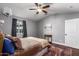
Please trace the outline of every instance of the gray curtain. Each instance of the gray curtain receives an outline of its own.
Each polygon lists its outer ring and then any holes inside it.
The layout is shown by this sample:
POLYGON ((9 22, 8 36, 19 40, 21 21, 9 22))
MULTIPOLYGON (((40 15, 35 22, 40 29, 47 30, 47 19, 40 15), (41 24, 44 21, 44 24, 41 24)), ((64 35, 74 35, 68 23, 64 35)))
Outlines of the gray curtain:
POLYGON ((23 21, 23 37, 27 37, 27 30, 26 25, 26 21, 23 21))
POLYGON ((17 19, 13 18, 12 21, 12 36, 16 36, 16 25, 17 19))

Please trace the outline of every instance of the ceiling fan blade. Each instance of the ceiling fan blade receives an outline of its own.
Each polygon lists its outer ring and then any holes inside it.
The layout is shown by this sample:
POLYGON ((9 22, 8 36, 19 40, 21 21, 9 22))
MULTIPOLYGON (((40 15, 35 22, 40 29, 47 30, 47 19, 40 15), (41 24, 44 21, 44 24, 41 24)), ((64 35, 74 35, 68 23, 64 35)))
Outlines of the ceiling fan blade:
POLYGON ((42 10, 46 15, 47 13, 47 11, 43 10, 42 10))
POLYGON ((37 10, 35 9, 28 9, 31 10, 37 10))
POLYGON ((39 4, 37 3, 34 4, 38 7, 39 4))
POLYGON ((36 12, 36 14, 39 14, 39 12, 36 12))
POLYGON ((44 9, 45 8, 49 8, 50 6, 51 5, 47 5, 42 7, 44 9))

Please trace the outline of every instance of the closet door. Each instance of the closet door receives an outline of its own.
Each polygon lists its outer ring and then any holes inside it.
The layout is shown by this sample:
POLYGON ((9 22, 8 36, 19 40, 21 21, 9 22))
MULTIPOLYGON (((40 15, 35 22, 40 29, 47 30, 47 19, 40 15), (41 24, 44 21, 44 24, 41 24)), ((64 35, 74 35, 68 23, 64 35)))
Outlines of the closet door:
POLYGON ((79 49, 79 19, 73 19, 69 20, 66 20, 65 23, 65 42, 66 44, 71 46, 74 47, 78 47, 79 49))

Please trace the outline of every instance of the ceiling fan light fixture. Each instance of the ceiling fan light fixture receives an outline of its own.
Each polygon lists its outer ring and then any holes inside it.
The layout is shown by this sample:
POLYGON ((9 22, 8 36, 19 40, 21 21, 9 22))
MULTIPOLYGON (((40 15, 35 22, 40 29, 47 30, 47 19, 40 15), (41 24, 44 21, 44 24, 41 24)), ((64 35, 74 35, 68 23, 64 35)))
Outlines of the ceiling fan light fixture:
POLYGON ((33 9, 28 9, 31 10, 36 10, 37 11, 36 14, 40 14, 38 13, 42 12, 46 14, 48 13, 46 9, 50 7, 50 5, 47 5, 35 3, 36 7, 36 9, 31 8, 33 9))
POLYGON ((0 20, 0 23, 3 24, 4 22, 4 20, 0 20))
POLYGON ((37 10, 38 12, 42 12, 42 9, 38 8, 37 10))

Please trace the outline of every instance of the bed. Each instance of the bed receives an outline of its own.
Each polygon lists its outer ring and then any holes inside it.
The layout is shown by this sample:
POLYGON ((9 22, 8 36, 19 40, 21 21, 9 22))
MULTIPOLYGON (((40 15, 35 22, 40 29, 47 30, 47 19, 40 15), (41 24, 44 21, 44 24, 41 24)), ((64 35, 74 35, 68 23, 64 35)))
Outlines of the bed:
POLYGON ((33 55, 38 55, 39 56, 39 55, 43 55, 47 51, 47 47, 49 44, 47 40, 44 39, 36 38, 36 37, 26 37, 26 38, 20 38, 22 44, 22 46, 24 50, 21 50, 15 54, 16 56, 33 56, 33 55), (39 53, 39 52, 41 52, 39 53), (45 50, 44 49, 45 49, 45 50), (44 50, 44 51, 43 51, 44 50))
POLYGON ((47 40, 41 38, 31 37, 27 37, 28 41, 29 40, 37 41, 42 47, 42 48, 46 48, 44 47, 48 46, 48 44, 49 44, 47 40))

